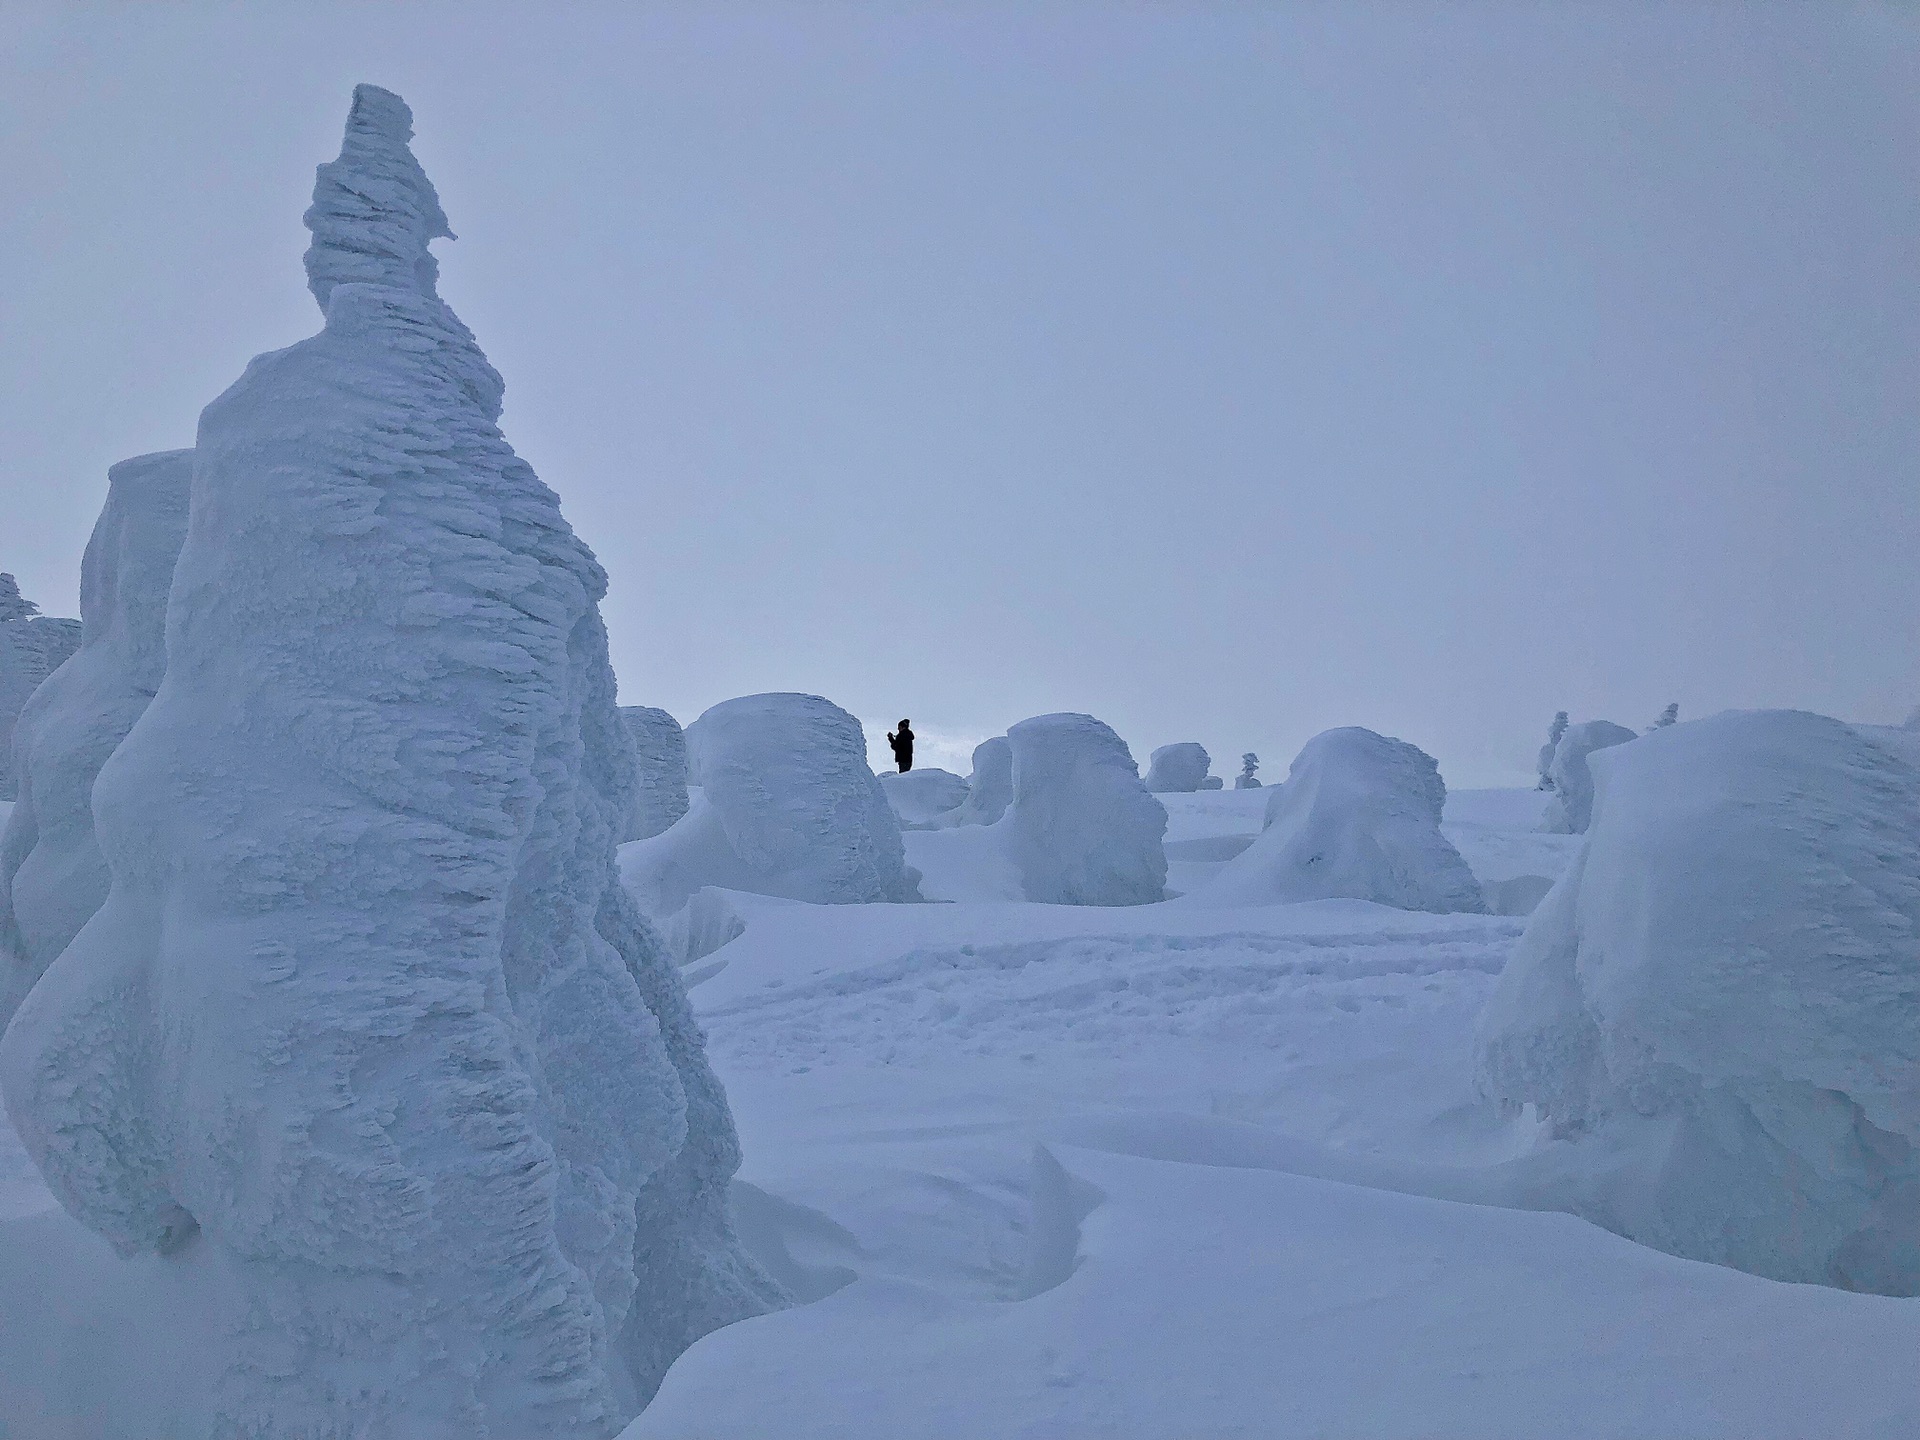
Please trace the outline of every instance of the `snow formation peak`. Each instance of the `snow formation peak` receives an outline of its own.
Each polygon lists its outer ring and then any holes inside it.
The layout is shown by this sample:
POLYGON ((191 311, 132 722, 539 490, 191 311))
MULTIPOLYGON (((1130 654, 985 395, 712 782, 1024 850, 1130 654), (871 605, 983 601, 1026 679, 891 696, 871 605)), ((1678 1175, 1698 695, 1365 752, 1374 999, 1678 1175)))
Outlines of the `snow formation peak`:
POLYGON ((375 85, 356 86, 339 158, 318 167, 313 202, 303 219, 314 237, 304 259, 310 289, 325 313, 336 285, 350 283, 409 288, 437 300, 437 264, 428 247, 433 238, 454 238, 435 190, 408 146, 413 136, 412 111, 400 97, 375 85))
POLYGON ((705 1331, 779 1304, 781 1295, 737 1245, 724 1207, 739 1155, 731 1117, 671 959, 615 879, 614 848, 634 806, 635 754, 618 714, 599 602, 607 578, 546 487, 498 431, 500 382, 466 329, 434 292, 426 242, 447 229, 431 187, 404 145, 410 117, 395 96, 361 87, 340 159, 320 169, 308 270, 328 317, 321 334, 258 359, 200 415, 185 538, 167 595, 164 678, 93 784, 92 823, 111 881, 104 903, 34 982, 0 1040, 0 1089, 23 1142, 66 1209, 127 1254, 149 1252, 215 1315, 170 1429, 183 1434, 609 1436, 639 1407, 674 1358, 705 1331))

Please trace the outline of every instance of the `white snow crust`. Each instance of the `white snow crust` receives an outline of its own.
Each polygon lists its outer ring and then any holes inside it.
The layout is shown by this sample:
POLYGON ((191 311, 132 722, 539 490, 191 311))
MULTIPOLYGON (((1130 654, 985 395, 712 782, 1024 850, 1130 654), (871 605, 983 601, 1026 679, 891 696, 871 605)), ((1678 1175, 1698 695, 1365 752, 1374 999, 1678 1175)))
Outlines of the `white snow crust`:
POLYGON ((432 187, 408 150, 412 116, 396 95, 357 88, 340 158, 319 168, 306 269, 327 321, 320 335, 257 360, 200 418, 189 525, 166 616, 166 678, 94 784, 95 835, 112 877, 107 900, 29 992, 0 1042, 0 1087, 20 1139, 63 1206, 127 1257, 129 1288, 158 1287, 195 1325, 170 1414, 110 1434, 440 1436, 609 1435, 634 1413, 677 1353, 704 1331, 780 1303, 779 1290, 734 1243, 723 1201, 738 1155, 728 1108, 665 950, 615 881, 613 849, 633 803, 634 757, 618 718, 598 605, 606 578, 547 490, 499 435, 501 380, 435 290, 429 240, 450 233, 432 187))
POLYGON ((1554 799, 1548 808, 1543 823, 1551 833, 1582 834, 1587 830, 1592 812, 1594 788, 1588 758, 1597 751, 1629 742, 1639 737, 1634 730, 1608 721, 1596 720, 1570 726, 1554 748, 1548 772, 1554 799))
POLYGON ((1560 1164, 1605 1178, 1580 1210, 1596 1220, 1657 1248, 1774 1277, 1907 1296, 1920 1290, 1920 771, 1887 732, 1864 733, 1825 717, 1786 711, 1734 713, 1665 728, 1591 758, 1598 791, 1584 848, 1530 923, 1479 1026, 1479 1077, 1484 1092, 1511 1106, 1531 1105, 1568 1144, 1560 1164))
POLYGON ((648 913, 663 919, 676 913, 693 893, 706 885, 822 903, 845 904, 918 900, 917 875, 905 867, 899 823, 866 759, 865 737, 856 718, 819 696, 780 693, 743 697, 713 706, 686 730, 692 782, 698 789, 685 816, 664 833, 622 848, 622 880, 648 913))
POLYGON ((621 839, 625 841, 644 839, 662 833, 686 813, 689 805, 687 748, 682 728, 670 713, 657 707, 621 706, 619 714, 635 750, 637 774, 633 815, 621 839))
POLYGON ((932 766, 903 773, 882 772, 878 777, 888 800, 903 828, 923 828, 939 823, 940 819, 965 803, 970 793, 967 780, 951 772, 932 766))
POLYGON ((187 527, 192 450, 140 456, 110 467, 107 498, 83 557, 81 595, 83 639, 80 649, 38 688, 17 719, 14 738, 20 796, 0 834, 0 1032, 38 978, 106 899, 111 878, 94 833, 92 789, 101 768, 146 708, 165 674, 165 626, 168 591, 187 527))
POLYGON ((1264 830, 1257 839, 1189 898, 1194 903, 1236 905, 1280 903, 1332 898, 1362 899, 1402 909, 1450 913, 1480 913, 1487 909, 1474 874, 1439 828, 1447 794, 1434 760, 1416 747, 1357 726, 1326 731, 1310 740, 1292 764, 1286 784, 1266 790, 1264 830))
POLYGON ((1156 748, 1151 752, 1148 770, 1144 780, 1147 789, 1154 794, 1175 793, 1193 793, 1205 787, 1211 762, 1207 751, 1198 743, 1183 742, 1156 748))
POLYGON ((0 574, 0 801, 14 801, 18 785, 13 739, 16 720, 37 688, 74 653, 81 641, 81 623, 70 619, 40 616, 35 605, 21 596, 12 574, 0 574))
POLYGON ((1013 800, 994 830, 1001 846, 1018 871, 1026 899, 1040 903, 1078 905, 1135 905, 1157 902, 1165 898, 1166 859, 1161 845, 1167 823, 1166 809, 1145 789, 1126 744, 1108 726, 1088 715, 1062 713, 1026 719, 1007 732, 1013 760, 1013 800))

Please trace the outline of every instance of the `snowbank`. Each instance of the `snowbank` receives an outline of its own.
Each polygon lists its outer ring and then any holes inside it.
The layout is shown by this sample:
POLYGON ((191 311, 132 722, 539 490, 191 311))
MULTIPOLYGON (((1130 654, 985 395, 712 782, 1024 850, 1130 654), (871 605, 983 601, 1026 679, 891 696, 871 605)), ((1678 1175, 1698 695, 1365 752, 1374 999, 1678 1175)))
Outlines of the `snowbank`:
POLYGON ((712 886, 821 903, 840 904, 918 900, 917 875, 905 868, 900 828, 878 780, 868 766, 863 732, 856 718, 821 697, 797 694, 765 694, 729 700, 708 710, 686 730, 692 781, 700 790, 684 817, 664 833, 622 849, 622 880, 650 915, 672 916, 701 887, 712 886))
POLYGON ((200 417, 189 529, 169 602, 166 679, 93 788, 97 838, 113 878, 108 899, 28 994, 0 1043, 0 1084, 19 1135, 64 1207, 126 1254, 175 1277, 206 1311, 196 1340, 214 1376, 165 1434, 606 1435, 631 1415, 688 1342, 780 1298, 730 1235, 723 1196, 739 1158, 728 1108, 665 950, 615 882, 613 848, 633 804, 634 759, 619 720, 598 606, 606 578, 547 490, 497 431, 502 382, 437 292, 428 241, 449 231, 432 187, 410 153, 411 115, 396 95, 358 87, 339 159, 319 169, 306 271, 327 320, 320 335, 259 359, 200 417))
POLYGON ((1267 791, 1265 828, 1259 838, 1188 899, 1211 905, 1256 905, 1333 898, 1363 899, 1404 909, 1448 913, 1484 913, 1486 907, 1473 873, 1439 828, 1446 792, 1434 761, 1417 747, 1356 726, 1326 731, 1308 742, 1294 762, 1284 785, 1267 791))
POLYGON ((1571 1145, 1569 1162, 1612 1177, 1589 1217, 1660 1249, 1776 1277, 1895 1294, 1920 1294, 1920 773, 1889 747, 1835 720, 1798 712, 1744 712, 1667 728, 1596 757, 1594 819, 1577 862, 1535 913, 1481 1022, 1477 1051, 1482 1092, 1510 1105, 1532 1104, 1571 1145))
POLYGON ((1586 832, 1592 812, 1594 788, 1587 759, 1592 753, 1639 738, 1633 730, 1607 721, 1590 721, 1568 727, 1554 748, 1548 773, 1554 797, 1542 824, 1550 833, 1579 834, 1586 832))
POLYGON ((1166 809, 1145 790, 1127 746, 1109 727, 1091 716, 1067 713, 1030 718, 1008 732, 1013 764, 1013 800, 996 829, 1005 852, 1017 868, 1026 897, 1035 902, 1076 905, 1132 905, 1158 902, 1165 897, 1166 860, 1161 846, 1167 823, 1166 809))
POLYGON ((969 794, 968 781, 942 768, 916 768, 906 773, 882 773, 878 777, 891 807, 904 828, 924 827, 933 824, 966 802, 969 794))
POLYGON ((0 839, 0 1031, 4 1028, 28 990, 106 899, 111 877, 94 835, 92 789, 101 768, 147 707, 165 674, 165 623, 169 586, 186 531, 193 451, 183 450, 138 457, 110 467, 108 495, 83 557, 81 601, 84 641, 74 656, 40 686, 19 716, 13 741, 19 766, 19 800, 0 839))
POLYGON ((37 615, 37 606, 21 597, 12 574, 0 574, 0 800, 15 800, 19 781, 15 770, 13 736, 16 720, 39 685, 65 662, 81 644, 81 622, 37 615))
POLYGON ((1210 766, 1210 758, 1203 746, 1192 742, 1183 742, 1157 748, 1151 753, 1148 771, 1144 780, 1145 787, 1152 793, 1194 793, 1204 788, 1210 766))
POLYGON ((660 708, 624 705, 618 712, 636 753, 637 778, 633 814, 620 839, 627 841, 647 838, 665 831, 688 811, 688 759, 684 733, 672 715, 660 708))

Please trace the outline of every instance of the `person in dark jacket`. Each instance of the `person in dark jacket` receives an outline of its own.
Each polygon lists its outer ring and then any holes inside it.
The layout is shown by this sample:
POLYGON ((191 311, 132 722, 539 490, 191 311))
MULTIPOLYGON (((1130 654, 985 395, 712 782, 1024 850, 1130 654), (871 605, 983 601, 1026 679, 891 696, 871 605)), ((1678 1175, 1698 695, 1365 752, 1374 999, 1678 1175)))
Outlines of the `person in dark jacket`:
POLYGON ((900 720, 897 732, 888 732, 887 739, 892 749, 900 774, 912 770, 914 737, 908 718, 900 720))

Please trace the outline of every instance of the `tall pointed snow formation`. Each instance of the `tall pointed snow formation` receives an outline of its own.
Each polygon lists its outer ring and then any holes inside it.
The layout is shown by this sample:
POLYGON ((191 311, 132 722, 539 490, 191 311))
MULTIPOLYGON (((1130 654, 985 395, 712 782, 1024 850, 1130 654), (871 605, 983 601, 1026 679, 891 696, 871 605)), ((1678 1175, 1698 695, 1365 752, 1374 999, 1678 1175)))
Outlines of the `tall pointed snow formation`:
POLYGON ((96 832, 113 880, 106 902, 39 979, 0 1041, 0 1087, 22 1137, 64 1205, 126 1253, 157 1252, 197 1282, 216 1318, 180 1434, 609 1435, 633 1413, 677 1353, 705 1331, 779 1302, 727 1227, 724 1188, 739 1160, 731 1119, 675 970, 615 878, 614 853, 636 783, 598 609, 606 578, 545 487, 499 434, 500 379, 435 289, 428 241, 448 231, 436 197, 407 148, 411 116, 397 96, 360 86, 340 158, 319 170, 306 268, 327 320, 320 335, 258 359, 200 418, 188 527, 167 610, 165 680, 93 786, 96 832))

